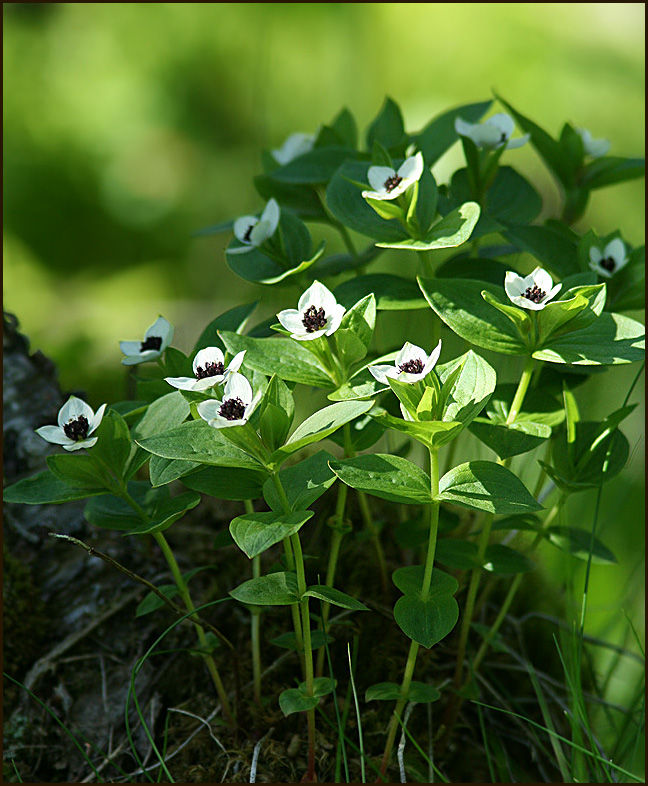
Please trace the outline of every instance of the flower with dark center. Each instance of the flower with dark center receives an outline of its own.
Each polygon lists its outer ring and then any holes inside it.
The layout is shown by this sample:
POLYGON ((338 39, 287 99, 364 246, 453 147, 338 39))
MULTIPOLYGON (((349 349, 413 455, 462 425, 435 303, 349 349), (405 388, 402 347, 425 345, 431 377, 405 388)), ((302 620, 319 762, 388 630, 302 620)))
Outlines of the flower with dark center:
POLYGON ((304 313, 302 320, 302 323, 309 334, 326 327, 327 322, 324 310, 322 307, 318 308, 312 304, 304 313))
POLYGON ((511 149, 521 147, 530 139, 530 135, 526 134, 516 139, 511 139, 514 129, 514 123, 511 117, 505 113, 497 113, 482 123, 469 123, 460 118, 455 118, 455 130, 459 136, 471 139, 477 147, 486 150, 492 150, 504 147, 511 149))
POLYGON ((563 286, 560 282, 554 286, 550 274, 538 266, 532 273, 525 277, 520 276, 513 271, 507 271, 505 278, 505 290, 508 297, 514 304, 529 310, 542 310, 563 286))
POLYGON ((381 200, 390 200, 395 199, 421 178, 424 170, 424 162, 422 153, 418 152, 416 155, 408 157, 397 171, 390 167, 382 166, 373 166, 369 168, 367 178, 372 190, 363 191, 362 196, 366 199, 381 200))
POLYGON ((245 405, 240 398, 236 397, 235 398, 225 399, 219 410, 220 415, 230 421, 242 419, 245 413, 245 405))
POLYGON ((207 347, 199 351, 194 358, 192 366, 194 375, 193 377, 164 378, 173 387, 183 390, 204 391, 211 387, 223 383, 229 374, 236 372, 240 369, 245 354, 245 350, 236 354, 226 366, 224 355, 219 347, 207 347))
POLYGON ((123 365, 133 365, 158 359, 170 344, 173 337, 174 327, 160 315, 155 323, 148 328, 142 341, 120 341, 120 347, 125 356, 122 360, 123 365))
POLYGON ((218 428, 223 428, 242 425, 246 423, 257 405, 261 397, 260 391, 253 397, 252 388, 248 380, 241 373, 233 372, 227 376, 222 400, 212 399, 200 402, 197 406, 198 412, 201 418, 208 422, 211 427, 218 428))
POLYGON ((280 207, 273 197, 268 202, 260 217, 248 215, 236 219, 233 226, 234 235, 241 245, 227 248, 227 254, 239 254, 249 252, 265 243, 275 232, 278 226, 280 215, 280 207))
POLYGON ((389 378, 410 384, 414 384, 426 378, 437 362, 441 351, 441 342, 440 340, 429 356, 422 348, 407 342, 397 354, 393 365, 384 364, 369 366, 369 371, 378 382, 387 386, 389 378))
POLYGON ((80 415, 75 420, 71 420, 63 426, 63 430, 66 436, 76 442, 83 440, 87 437, 89 427, 89 423, 87 419, 84 415, 80 415))
POLYGON ((629 263, 629 259, 625 244, 618 236, 606 244, 604 248, 597 246, 590 247, 589 252, 589 267, 604 278, 610 278, 629 263))
POLYGON ((159 351, 162 344, 162 338, 157 336, 150 336, 140 343, 140 352, 143 352, 149 350, 159 351))
POLYGON ((528 287, 525 291, 523 296, 529 300, 537 304, 542 302, 542 301, 546 296, 546 292, 538 287, 536 283, 532 287, 528 287))
POLYGON ((48 442, 60 445, 67 451, 74 451, 84 448, 91 448, 97 441, 97 437, 90 436, 98 427, 102 420, 106 406, 104 403, 95 413, 89 405, 77 397, 71 396, 58 413, 58 426, 44 426, 36 430, 36 433, 48 442))
POLYGON ((340 325, 345 310, 343 306, 337 303, 334 295, 320 282, 316 281, 302 294, 299 300, 297 309, 286 309, 278 313, 277 317, 282 326, 289 331, 292 338, 300 341, 311 340, 334 333, 340 325))

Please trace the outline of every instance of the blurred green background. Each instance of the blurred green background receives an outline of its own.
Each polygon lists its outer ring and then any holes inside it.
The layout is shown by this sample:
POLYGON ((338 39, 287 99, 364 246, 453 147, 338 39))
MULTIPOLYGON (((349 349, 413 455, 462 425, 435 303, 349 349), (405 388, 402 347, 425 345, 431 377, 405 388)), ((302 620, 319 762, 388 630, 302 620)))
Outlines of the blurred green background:
MULTIPOLYGON (((124 398, 126 370, 120 364, 119 339, 139 339, 160 312, 176 326, 175 345, 188 352, 208 320, 234 305, 260 298, 259 320, 294 302, 296 291, 263 289, 236 278, 226 266, 223 250, 230 236, 193 237, 197 229, 262 207, 251 178, 260 172, 261 149, 278 147, 291 131, 313 132, 346 105, 364 129, 389 94, 401 105, 408 130, 418 131, 436 114, 456 105, 489 98, 492 88, 555 135, 566 120, 612 142, 612 155, 642 155, 644 147, 644 4, 417 4, 5 3, 4 305, 17 315, 32 344, 58 362, 63 390, 85 389, 93 405, 124 398)), ((604 495, 604 538, 623 560, 617 568, 602 568, 591 616, 596 630, 627 624, 609 611, 627 603, 635 608, 643 585, 637 578, 642 533, 641 486, 642 420, 634 414, 625 428, 634 453, 627 475, 610 484, 604 495)), ((644 183, 638 181, 595 192, 580 230, 592 225, 601 235, 619 229, 634 246, 644 242, 644 183)), ((508 159, 545 195, 548 215, 557 201, 556 187, 529 144, 508 159)), ((620 404, 637 368, 614 370, 618 393, 612 404, 593 380, 583 414, 596 419, 620 404)), ((462 161, 459 144, 434 169, 441 183, 462 161)), ((576 501, 577 525, 590 526, 592 506, 586 494, 576 501)), ((556 570, 574 572, 576 566, 556 560, 556 570)))

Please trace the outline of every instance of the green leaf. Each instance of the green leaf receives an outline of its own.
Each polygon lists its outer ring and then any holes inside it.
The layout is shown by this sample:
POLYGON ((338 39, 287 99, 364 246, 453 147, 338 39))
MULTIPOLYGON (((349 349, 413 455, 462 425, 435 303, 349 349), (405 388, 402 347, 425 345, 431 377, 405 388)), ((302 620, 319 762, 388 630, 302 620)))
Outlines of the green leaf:
POLYGON ((430 648, 448 635, 457 623, 459 612, 458 604, 452 595, 439 595, 423 601, 410 595, 405 595, 396 602, 394 609, 394 619, 403 632, 411 639, 426 648, 430 648))
POLYGON ((457 436, 464 429, 464 424, 456 421, 410 421, 384 414, 380 414, 375 416, 381 425, 404 433, 412 437, 428 447, 437 448, 448 443, 457 436))
POLYGON ((508 575, 526 572, 534 569, 534 563, 523 554, 507 546, 499 544, 494 544, 486 548, 483 566, 483 569, 492 573, 499 575, 508 575))
POLYGON ((418 182, 418 193, 415 205, 415 214, 416 224, 423 235, 426 236, 437 214, 438 192, 437 185, 433 175, 428 168, 424 168, 423 174, 418 182))
POLYGON ((410 238, 399 241, 387 241, 377 242, 376 245, 383 248, 389 248, 415 250, 420 251, 455 247, 463 244, 469 239, 476 225, 480 215, 480 207, 476 202, 467 201, 444 217, 430 229, 421 240, 410 238))
POLYGON ((452 538, 444 538, 438 540, 435 555, 435 560, 448 567, 455 570, 471 570, 479 566, 478 557, 478 547, 476 543, 464 540, 459 540, 452 538))
POLYGON ((341 140, 346 146, 355 150, 357 146, 358 134, 356 121, 352 113, 345 107, 338 114, 331 123, 331 127, 337 134, 341 140))
MULTIPOLYGON (((392 580, 396 587, 405 595, 412 595, 416 597, 420 596, 425 571, 423 566, 409 566, 396 569, 392 575, 392 580)), ((448 574, 440 570, 435 568, 432 573, 431 582, 428 594, 428 597, 435 597, 438 595, 454 595, 458 589, 458 583, 456 579, 448 574)))
POLYGON ((396 683, 387 682, 379 683, 369 687, 365 693, 365 702, 377 700, 388 701, 396 700, 397 701, 403 698, 410 702, 423 703, 431 703, 439 699, 441 695, 438 690, 431 685, 412 679, 407 695, 403 697, 401 693, 401 686, 396 683))
POLYGON ((584 530, 571 527, 555 526, 547 529, 543 533, 547 540, 562 550, 581 560, 588 561, 591 552, 593 564, 616 564, 617 560, 614 554, 596 537, 592 538, 591 533, 584 530))
POLYGON ((583 329, 598 319, 604 307, 606 298, 606 284, 573 287, 560 300, 550 303, 538 313, 537 323, 538 327, 538 338, 537 349, 544 346, 553 338, 568 333, 583 329))
POLYGON ((297 579, 294 573, 286 572, 277 572, 249 580, 240 585, 229 593, 233 597, 242 603, 253 605, 290 605, 299 601, 297 579))
MULTIPOLYGON (((166 606, 163 600, 153 592, 149 592, 138 605, 135 614, 136 618, 144 616, 166 606)), ((175 584, 158 586, 158 590, 168 598, 173 599, 178 593, 178 589, 175 584)))
MULTIPOLYGON (((437 368, 442 383, 440 401, 442 406, 441 419, 446 422, 460 422, 464 428, 472 422, 487 404, 496 387, 496 374, 493 368, 479 355, 470 350, 462 356, 437 368)), ((445 444, 441 435, 437 440, 438 445, 445 444)), ((453 431, 453 438, 457 435, 453 431)))
POLYGON ((551 427, 545 424, 528 421, 517 422, 507 425, 500 423, 494 423, 486 418, 477 418, 470 424, 469 429, 478 439, 495 452, 500 459, 505 459, 528 452, 542 445, 552 435, 551 427))
POLYGON ((92 449, 92 455, 108 466, 119 479, 123 477, 125 466, 131 452, 131 436, 125 420, 116 412, 108 409, 94 435, 98 437, 98 441, 92 449))
POLYGON ((239 333, 243 331, 252 313, 258 304, 258 300, 253 303, 235 307, 225 312, 217 317, 203 330, 194 347, 193 354, 197 353, 201 349, 213 346, 217 347, 224 351, 225 347, 219 335, 219 331, 227 331, 239 333))
POLYGON ((223 436, 218 429, 212 428, 204 420, 189 422, 165 432, 139 441, 142 448, 151 453, 172 459, 177 459, 215 466, 241 467, 259 470, 262 465, 223 436))
POLYGON ((519 338, 525 345, 529 342, 533 325, 532 318, 528 311, 516 306, 512 305, 511 301, 505 302, 491 292, 485 290, 480 293, 485 302, 507 317, 510 320, 518 334, 519 338))
POLYGON ((342 401, 330 405, 320 410, 305 420, 293 433, 284 445, 273 453, 269 460, 269 465, 279 466, 291 455, 306 446, 324 439, 346 423, 367 412, 373 405, 373 401, 342 401))
MULTIPOLYGON (((291 507, 293 511, 306 509, 321 496, 336 481, 336 476, 329 466, 329 461, 335 461, 334 457, 326 451, 322 450, 306 458, 295 465, 282 469, 279 473, 279 477, 291 507)), ((277 512, 283 512, 283 505, 278 495, 272 479, 268 477, 263 486, 263 497, 271 509, 277 512)))
POLYGON ((106 488, 73 488, 48 470, 31 477, 23 479, 3 490, 3 500, 8 503, 32 504, 36 505, 45 504, 56 504, 108 493, 106 488))
POLYGON ((325 147, 317 147, 293 159, 284 165, 277 168, 270 175, 271 179, 290 184, 303 185, 311 185, 327 183, 339 167, 343 164, 346 159, 351 158, 355 155, 355 151, 349 147, 341 146, 327 146, 325 147))
POLYGON ((542 509, 523 484, 510 470, 494 462, 482 461, 472 461, 457 466, 444 475, 440 482, 437 500, 451 502, 459 505, 500 515, 530 512, 542 509))
POLYGON ((84 489, 103 488, 108 491, 110 487, 106 473, 94 463, 90 456, 81 454, 75 455, 49 455, 46 460, 49 468, 54 475, 70 487, 84 489))
MULTIPOLYGON (((141 525, 142 519, 123 498, 108 494, 97 499, 90 500, 86 505, 84 511, 84 516, 89 523, 101 528, 127 532, 141 525)), ((140 507, 148 509, 156 498, 168 497, 168 489, 152 489, 149 483, 145 481, 130 481, 128 485, 128 491, 131 496, 140 507)))
MULTIPOLYGON (((516 424, 523 421, 537 424, 543 424, 554 427, 563 422, 565 414, 562 404, 545 386, 539 385, 538 387, 527 390, 522 406, 515 418, 516 424)), ((507 420, 517 387, 516 383, 498 384, 486 407, 486 413, 491 421, 498 424, 504 424, 507 420)))
POLYGON ((278 515, 274 512, 264 513, 247 513, 232 520, 230 524, 230 532, 237 546, 251 559, 261 554, 277 543, 294 534, 314 515, 313 511, 300 511, 300 512, 283 515, 278 515))
POLYGON ((270 450, 274 450, 281 446, 286 439, 294 417, 294 402, 292 394, 287 385, 276 374, 271 377, 259 409, 260 415, 260 433, 264 443, 270 450))
POLYGON ((557 363, 580 365, 614 365, 634 362, 644 359, 644 327, 638 322, 619 314, 603 313, 596 321, 587 328, 553 338, 540 350, 533 353, 534 359, 557 363))
POLYGON ((579 271, 579 266, 576 241, 568 237, 554 228, 546 226, 513 226, 506 229, 502 235, 521 250, 529 253, 542 263, 543 267, 549 270, 553 275, 561 278, 579 271))
POLYGON ((314 585, 307 588, 302 597, 312 597, 340 607, 356 611, 368 611, 369 609, 359 601, 348 595, 334 588, 322 585, 314 585))
MULTIPOLYGON (((136 440, 153 436, 180 424, 186 420, 190 413, 190 405, 180 391, 173 391, 162 396, 149 404, 143 415, 133 427, 131 433, 132 440, 136 440)), ((128 462, 125 477, 129 480, 150 456, 150 454, 134 443, 128 462)))
POLYGON ((390 353, 389 355, 378 358, 372 361, 366 366, 357 371, 346 383, 336 390, 328 394, 328 399, 334 401, 341 401, 372 398, 382 391, 388 390, 386 386, 376 380, 368 369, 368 365, 373 365, 393 361, 396 353, 390 353))
POLYGON ((190 510, 197 506, 201 500, 200 495, 191 491, 189 492, 184 492, 171 499, 163 499, 156 505, 151 513, 151 521, 147 523, 141 523, 124 534, 128 535, 136 535, 151 534, 163 531, 169 528, 173 523, 181 518, 190 510))
MULTIPOLYGON (((271 644, 297 652, 303 652, 303 647, 298 647, 296 636, 294 632, 288 632, 268 640, 271 644)), ((334 641, 333 637, 319 630, 313 630, 311 633, 311 650, 314 651, 334 641)))
POLYGON ((375 326, 376 314, 376 301, 374 295, 370 293, 358 302, 344 314, 340 325, 335 334, 335 340, 338 352, 338 356, 344 369, 348 369, 352 365, 365 357, 371 342, 375 326))
POLYGON ((563 149, 558 142, 539 126, 516 110, 498 95, 498 99, 513 116, 520 127, 531 136, 531 143, 562 184, 569 187, 573 177, 573 170, 563 149))
POLYGON ((366 141, 367 149, 371 151, 374 141, 379 142, 384 148, 389 149, 402 145, 406 138, 403 120, 400 109, 396 103, 389 96, 385 101, 379 113, 370 124, 367 130, 366 141))
POLYGON ((220 499, 236 500, 240 501, 259 498, 262 492, 262 488, 267 478, 267 473, 263 470, 235 467, 216 467, 205 467, 196 472, 181 477, 182 483, 189 489, 220 499))
POLYGON ((645 177, 645 158, 627 158, 607 156, 591 162, 587 165, 581 182, 584 187, 593 190, 639 178, 645 177))
POLYGON ((185 461, 176 459, 168 459, 152 454, 147 453, 142 450, 146 457, 149 458, 149 475, 151 484, 154 488, 166 485, 192 471, 200 465, 196 462, 185 461))
POLYGON ((321 365, 314 354, 292 339, 282 338, 252 338, 248 336, 242 336, 224 331, 221 336, 229 352, 236 353, 246 349, 245 366, 269 376, 276 374, 282 379, 322 388, 334 388, 334 382, 321 365))
POLYGON ((450 147, 459 140, 455 128, 455 121, 458 117, 470 123, 475 123, 479 121, 492 105, 492 100, 482 102, 464 105, 448 111, 436 117, 418 134, 414 136, 413 141, 422 152, 427 166, 432 167, 450 147))
POLYGON ((353 488, 390 501, 408 504, 427 504, 431 503, 430 478, 423 470, 406 459, 386 454, 366 454, 360 456, 330 463, 331 468, 342 481, 353 488))
POLYGON ((279 702, 281 710, 286 717, 293 713, 306 711, 314 709, 319 702, 319 698, 309 696, 304 692, 299 689, 287 689, 282 692, 279 697, 279 702))
POLYGON ((498 287, 486 285, 483 281, 436 279, 419 279, 418 283, 430 306, 447 325, 462 338, 471 343, 500 353, 512 355, 526 355, 528 350, 509 319, 483 300, 482 291, 486 290, 497 298, 501 291, 498 287))
POLYGON ((334 290, 334 294, 338 302, 347 307, 370 294, 374 294, 377 310, 408 310, 426 308, 427 304, 415 282, 392 274, 368 274, 350 279, 337 286, 334 290))
POLYGON ((368 170, 370 166, 369 162, 347 161, 337 171, 329 183, 326 194, 327 205, 334 217, 348 228, 379 241, 396 241, 406 239, 407 235, 398 222, 381 218, 372 208, 362 196, 362 190, 368 188, 368 170))

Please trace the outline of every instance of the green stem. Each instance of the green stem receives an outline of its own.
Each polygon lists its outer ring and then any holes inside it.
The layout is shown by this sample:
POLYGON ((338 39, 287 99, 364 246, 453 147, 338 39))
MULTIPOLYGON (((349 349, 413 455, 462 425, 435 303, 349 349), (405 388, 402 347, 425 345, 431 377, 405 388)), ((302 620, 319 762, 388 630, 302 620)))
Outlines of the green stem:
POLYGON ((529 386, 535 365, 535 361, 531 355, 526 360, 525 364, 509 413, 504 425, 511 425, 515 420, 520 411, 527 391, 529 386))
MULTIPOLYGON (((254 698, 258 705, 262 706, 261 695, 261 665, 260 642, 260 627, 261 609, 256 607, 251 609, 251 642, 254 698)), ((260 554, 252 558, 252 570, 253 578, 259 578, 261 574, 261 567, 260 554)), ((254 513, 254 508, 251 500, 244 500, 245 513, 250 514, 254 513)))
MULTIPOLYGON (((399 718, 406 703, 415 667, 419 646, 418 642, 412 641, 410 648, 401 686, 401 697, 397 703, 391 720, 380 769, 381 775, 384 775, 387 769, 399 724, 399 718)), ((439 503, 432 501, 430 505, 430 519, 428 545, 420 597, 421 601, 427 601, 431 585, 438 530, 439 514, 439 503)), ((429 448, 430 462, 431 494, 433 500, 439 495, 439 472, 438 449, 429 448)))
MULTIPOLYGON (((307 588, 301 542, 297 532, 289 537, 294 551, 298 586, 298 591, 301 598, 300 602, 302 619, 302 626, 304 645, 304 656, 307 694, 311 698, 314 694, 314 668, 311 638, 309 606, 309 597, 303 597, 307 588)), ((315 709, 313 708, 307 711, 308 730, 308 763, 307 778, 309 782, 314 782, 315 752, 315 709)))
MULTIPOLYGON (((290 606, 297 646, 301 656, 302 669, 305 670, 305 657, 303 637, 299 609, 299 605, 296 603, 290 606)), ((271 476, 276 490, 285 513, 291 513, 291 507, 280 479, 277 472, 273 472, 271 476)), ((296 563, 290 538, 284 538, 282 542, 286 559, 286 563, 289 571, 296 571, 296 563)))
MULTIPOLYGON (((204 657, 206 665, 214 683, 222 705, 223 711, 230 725, 235 727, 235 721, 224 686, 213 658, 208 652, 209 647, 204 630, 198 622, 193 622, 200 646, 205 652, 204 657)), ((195 608, 187 585, 181 573, 174 555, 168 543, 161 532, 154 532, 153 536, 163 553, 171 571, 180 595, 187 610, 193 612, 195 608)))

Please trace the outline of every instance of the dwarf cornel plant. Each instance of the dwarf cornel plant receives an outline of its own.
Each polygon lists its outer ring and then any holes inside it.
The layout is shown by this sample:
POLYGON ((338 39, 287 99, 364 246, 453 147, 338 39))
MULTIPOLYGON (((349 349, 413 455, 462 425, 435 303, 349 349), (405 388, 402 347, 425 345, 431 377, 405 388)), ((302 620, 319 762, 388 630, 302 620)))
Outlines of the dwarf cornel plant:
POLYGON ((154 364, 147 375, 135 374, 137 400, 103 405, 96 411, 74 396, 60 410, 58 422, 38 429, 40 436, 64 450, 47 458, 48 469, 4 490, 7 503, 48 504, 86 499, 85 516, 89 523, 137 538, 153 537, 167 561, 175 584, 150 588, 137 613, 146 615, 167 604, 189 619, 227 722, 234 728, 239 722, 230 698, 231 659, 214 645, 234 646, 196 610, 188 580, 202 565, 183 575, 164 533, 207 496, 243 502, 243 511, 230 522, 229 532, 240 552, 240 583, 221 592, 249 609, 253 693, 248 699, 277 704, 285 716, 304 712, 308 733, 307 782, 316 781, 316 716, 341 689, 332 673, 325 674, 325 652, 337 647, 330 610, 376 615, 376 602, 398 590, 391 620, 410 644, 400 680, 364 685, 358 672, 354 684, 368 702, 393 702, 393 713, 384 734, 378 779, 387 778, 396 738, 408 704, 438 702, 435 754, 441 761, 465 697, 475 697, 476 675, 542 542, 589 561, 614 562, 614 556, 593 532, 565 521, 562 513, 568 496, 601 486, 624 469, 630 448, 620 426, 634 407, 610 400, 610 413, 600 423, 581 421, 575 388, 595 371, 643 360, 643 326, 624 312, 643 308, 644 246, 633 248, 618 231, 600 238, 592 228, 580 235, 572 226, 583 214, 591 191, 643 175, 643 160, 608 155, 610 144, 566 123, 557 139, 498 97, 504 111, 492 113, 494 100, 460 106, 434 118, 419 132, 406 131, 399 106, 389 98, 360 138, 354 117, 346 108, 314 134, 294 133, 280 148, 262 153, 262 170, 254 181, 261 200, 257 212, 204 229, 198 234, 232 233, 225 257, 233 273, 260 286, 279 286, 287 308, 249 328, 256 303, 235 304, 205 327, 189 356, 172 346, 173 326, 160 315, 140 340, 121 342, 124 365, 154 364), (302 679, 276 695, 264 696, 262 677, 262 610, 286 606, 286 632, 275 641, 291 651, 302 679), (350 519, 350 499, 360 514, 366 544, 361 558, 374 561, 376 583, 354 597, 337 570, 341 544, 358 523, 350 519), (561 215, 537 223, 543 202, 536 188, 513 167, 517 147, 532 145, 562 188, 561 215), (304 535, 326 509, 332 510, 325 575, 312 576, 303 549, 304 535), (398 534, 419 556, 401 565, 385 554, 392 533, 373 519, 377 507, 392 519, 407 509, 415 512, 398 534), (419 650, 442 647, 455 655, 453 677, 416 679, 419 650), (476 641, 473 621, 492 589, 493 576, 511 585, 500 612, 476 641), (427 328, 398 347, 390 337, 394 311, 426 310, 427 328), (431 168, 459 141, 466 161, 445 184, 437 184, 431 168), (400 274, 417 261, 417 277, 370 270, 387 251, 400 274), (494 454, 493 461, 474 458, 479 442, 494 454), (339 236, 339 248, 316 238, 323 224, 329 239, 339 236), (520 378, 510 383, 515 357, 522 358, 520 378), (445 347, 464 344, 464 353, 451 357, 445 347), (532 491, 522 479, 540 471, 532 491), (328 508, 317 501, 325 494, 334 497, 328 508), (295 423, 295 412, 312 412, 295 423))

